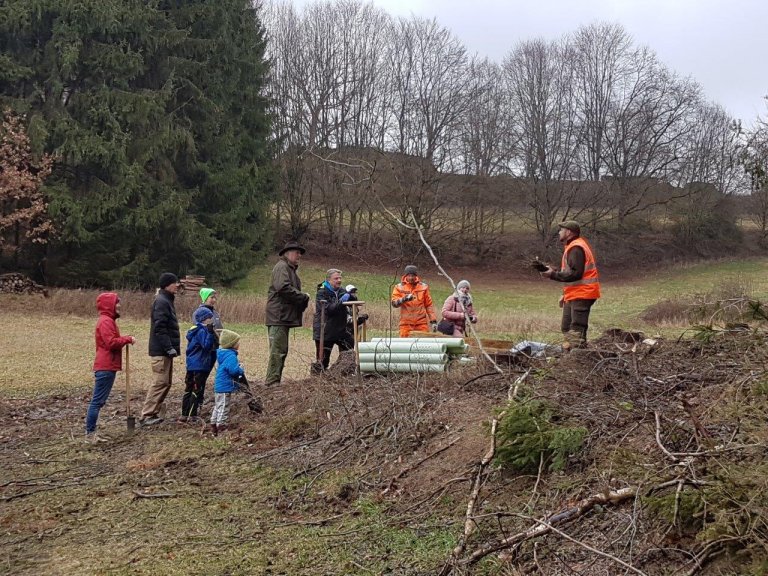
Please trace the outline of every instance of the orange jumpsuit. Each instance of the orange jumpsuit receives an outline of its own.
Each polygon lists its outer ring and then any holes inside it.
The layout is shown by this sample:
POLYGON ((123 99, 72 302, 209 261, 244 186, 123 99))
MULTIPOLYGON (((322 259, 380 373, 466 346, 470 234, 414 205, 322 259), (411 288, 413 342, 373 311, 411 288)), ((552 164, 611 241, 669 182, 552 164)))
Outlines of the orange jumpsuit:
POLYGON ((430 322, 437 322, 436 315, 428 285, 416 277, 413 284, 407 283, 405 275, 401 277, 401 282, 394 287, 391 299, 392 306, 400 309, 399 337, 408 337, 412 331, 428 331, 430 322), (413 294, 415 298, 409 301, 402 301, 409 294, 413 294))

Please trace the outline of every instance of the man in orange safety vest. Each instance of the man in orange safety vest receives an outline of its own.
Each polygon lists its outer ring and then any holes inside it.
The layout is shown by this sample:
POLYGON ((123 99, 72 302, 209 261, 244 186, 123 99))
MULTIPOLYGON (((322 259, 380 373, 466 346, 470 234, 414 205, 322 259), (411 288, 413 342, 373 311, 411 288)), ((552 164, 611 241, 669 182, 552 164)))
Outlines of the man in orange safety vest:
POLYGON ((592 306, 601 295, 598 271, 592 249, 585 239, 581 237, 580 225, 576 221, 570 220, 559 224, 559 240, 565 246, 559 271, 548 265, 546 271, 540 272, 542 276, 565 284, 559 305, 563 309, 561 327, 568 345, 573 346, 583 345, 586 341, 590 311, 592 306))

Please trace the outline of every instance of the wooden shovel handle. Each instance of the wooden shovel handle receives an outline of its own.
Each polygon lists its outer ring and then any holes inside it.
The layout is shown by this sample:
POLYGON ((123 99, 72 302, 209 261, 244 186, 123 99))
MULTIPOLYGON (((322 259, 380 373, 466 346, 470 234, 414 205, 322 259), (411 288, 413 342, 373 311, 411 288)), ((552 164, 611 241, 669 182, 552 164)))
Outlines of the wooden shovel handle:
POLYGON ((129 392, 130 388, 130 344, 125 346, 125 365, 126 401, 126 415, 128 418, 131 416, 130 403, 130 396, 129 392))

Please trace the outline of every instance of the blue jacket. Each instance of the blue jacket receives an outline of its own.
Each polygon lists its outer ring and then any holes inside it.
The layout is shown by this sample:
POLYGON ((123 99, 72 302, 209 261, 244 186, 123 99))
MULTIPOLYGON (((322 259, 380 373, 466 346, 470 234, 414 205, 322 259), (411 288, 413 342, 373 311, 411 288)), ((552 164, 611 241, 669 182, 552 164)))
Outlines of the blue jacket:
POLYGON ((215 378, 214 389, 214 393, 230 393, 238 390, 238 386, 234 379, 240 376, 244 376, 244 371, 238 361, 238 354, 236 350, 230 349, 220 349, 217 350, 217 356, 218 366, 215 378))
POLYGON ((189 371, 210 372, 213 368, 216 360, 216 348, 217 342, 215 334, 202 324, 197 324, 188 331, 186 337, 188 342, 186 350, 186 369, 189 371))

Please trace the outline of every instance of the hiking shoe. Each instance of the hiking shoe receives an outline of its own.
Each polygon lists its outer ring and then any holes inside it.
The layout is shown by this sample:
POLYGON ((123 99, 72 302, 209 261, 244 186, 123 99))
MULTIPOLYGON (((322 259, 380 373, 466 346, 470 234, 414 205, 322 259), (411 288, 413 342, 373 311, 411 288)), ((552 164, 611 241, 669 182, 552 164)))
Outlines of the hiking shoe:
POLYGON ((105 443, 109 442, 108 439, 98 435, 95 431, 90 433, 86 433, 85 438, 85 442, 90 444, 105 443))
POLYGON ((140 424, 143 427, 155 425, 159 424, 163 422, 163 418, 161 418, 157 416, 150 416, 141 421, 140 424))
POLYGON ((213 423, 210 424, 210 429, 211 433, 215 436, 217 436, 218 432, 218 428, 217 424, 213 423))
POLYGON ((177 418, 177 423, 182 424, 186 424, 189 420, 190 419, 186 416, 181 416, 177 418))

